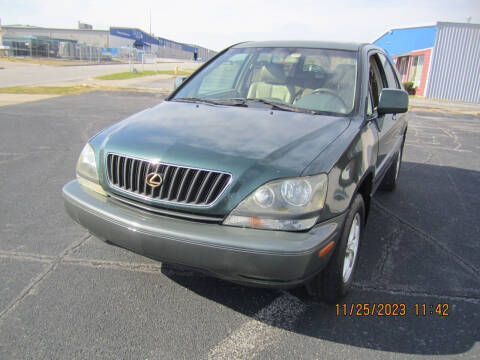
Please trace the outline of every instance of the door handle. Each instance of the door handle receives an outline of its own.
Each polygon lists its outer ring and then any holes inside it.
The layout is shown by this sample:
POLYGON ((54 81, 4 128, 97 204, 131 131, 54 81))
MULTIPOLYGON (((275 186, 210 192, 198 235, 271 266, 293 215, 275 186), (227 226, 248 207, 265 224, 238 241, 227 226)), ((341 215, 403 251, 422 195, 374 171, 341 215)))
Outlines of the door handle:
POLYGON ((397 114, 392 114, 392 120, 396 120, 397 118, 397 114))

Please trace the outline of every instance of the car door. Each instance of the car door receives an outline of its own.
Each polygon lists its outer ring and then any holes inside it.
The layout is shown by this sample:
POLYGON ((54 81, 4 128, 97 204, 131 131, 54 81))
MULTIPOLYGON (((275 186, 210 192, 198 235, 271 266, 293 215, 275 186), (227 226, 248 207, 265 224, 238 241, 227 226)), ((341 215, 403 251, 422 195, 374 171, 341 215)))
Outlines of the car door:
POLYGON ((373 52, 369 54, 369 83, 371 96, 373 107, 374 121, 378 131, 378 147, 375 176, 376 180, 380 180, 388 169, 394 154, 398 145, 399 128, 395 122, 396 114, 388 114, 378 115, 377 110, 381 89, 391 87, 396 89, 396 84, 389 84, 381 57, 384 55, 377 52, 373 52))

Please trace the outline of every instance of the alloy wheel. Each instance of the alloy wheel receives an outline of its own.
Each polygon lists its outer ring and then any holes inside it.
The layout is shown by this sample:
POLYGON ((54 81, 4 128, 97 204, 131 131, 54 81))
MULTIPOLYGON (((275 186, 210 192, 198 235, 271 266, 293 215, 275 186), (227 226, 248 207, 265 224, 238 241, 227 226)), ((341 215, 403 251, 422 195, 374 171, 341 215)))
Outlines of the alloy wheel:
POLYGON ((361 223, 361 215, 357 212, 354 217, 350 230, 348 237, 347 246, 346 246, 344 262, 343 267, 343 282, 346 283, 350 280, 356 260, 358 253, 359 243, 360 239, 361 223))

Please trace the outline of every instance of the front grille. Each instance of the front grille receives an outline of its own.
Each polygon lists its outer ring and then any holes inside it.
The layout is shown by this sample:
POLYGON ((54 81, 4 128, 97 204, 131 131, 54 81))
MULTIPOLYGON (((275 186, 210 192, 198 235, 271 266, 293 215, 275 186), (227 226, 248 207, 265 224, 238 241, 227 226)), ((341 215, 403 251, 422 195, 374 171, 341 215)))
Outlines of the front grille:
POLYGON ((112 187, 123 191, 140 198, 146 198, 160 202, 170 202, 198 206, 208 206, 214 203, 230 182, 231 178, 230 174, 226 173, 167 164, 151 162, 146 160, 115 154, 108 154, 106 163, 108 179, 112 187), (160 175, 163 180, 160 186, 152 188, 146 181, 147 174, 156 173, 160 175))

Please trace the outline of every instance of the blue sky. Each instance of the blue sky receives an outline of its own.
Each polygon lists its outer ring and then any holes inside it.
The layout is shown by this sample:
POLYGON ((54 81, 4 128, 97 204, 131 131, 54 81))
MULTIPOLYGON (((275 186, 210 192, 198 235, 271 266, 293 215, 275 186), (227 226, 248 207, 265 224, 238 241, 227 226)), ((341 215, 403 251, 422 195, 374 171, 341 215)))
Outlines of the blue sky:
POLYGON ((390 28, 435 24, 438 21, 466 22, 467 17, 472 17, 472 23, 480 23, 480 0, 440 0, 432 1, 412 0, 384 1, 360 0, 267 0, 247 0, 235 1, 215 0, 193 1, 189 0, 163 1, 140 0, 132 1, 94 0, 0 0, 0 18, 3 25, 22 24, 49 27, 76 28, 78 20, 91 24, 97 29, 106 29, 110 26, 137 27, 149 32, 149 9, 152 14, 152 32, 156 35, 183 42, 192 43, 218 50, 236 42, 251 40, 284 39, 329 40, 367 42, 372 42, 390 28))

